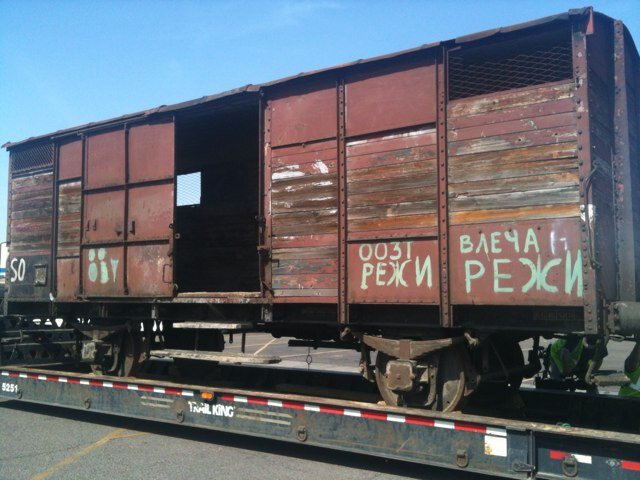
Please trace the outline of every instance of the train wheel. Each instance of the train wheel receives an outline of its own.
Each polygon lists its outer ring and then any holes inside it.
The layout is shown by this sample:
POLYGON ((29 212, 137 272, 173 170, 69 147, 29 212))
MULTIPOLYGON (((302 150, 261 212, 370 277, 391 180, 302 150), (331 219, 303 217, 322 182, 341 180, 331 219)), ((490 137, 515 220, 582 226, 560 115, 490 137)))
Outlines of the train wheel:
POLYGON ((409 391, 401 391, 395 390, 390 386, 388 364, 395 359, 382 352, 377 352, 376 363, 376 381, 382 398, 388 405, 426 408, 446 412, 453 411, 461 408, 466 398, 465 393, 469 361, 467 351, 463 348, 449 348, 419 361, 416 365, 416 371, 413 389, 409 391))
POLYGON ((92 364, 91 369, 94 374, 121 376, 127 377, 135 375, 139 369, 142 362, 143 350, 143 343, 140 335, 129 332, 125 332, 114 336, 111 347, 114 354, 107 359, 110 361, 99 364, 92 364))

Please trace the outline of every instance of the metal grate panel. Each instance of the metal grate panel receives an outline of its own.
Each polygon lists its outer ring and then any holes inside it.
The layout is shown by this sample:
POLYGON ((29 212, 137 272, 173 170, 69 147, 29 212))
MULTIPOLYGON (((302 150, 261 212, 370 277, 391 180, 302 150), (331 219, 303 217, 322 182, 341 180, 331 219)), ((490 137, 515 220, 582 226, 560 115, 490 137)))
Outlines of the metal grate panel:
POLYGON ((449 58, 449 99, 454 100, 479 95, 572 78, 572 51, 570 42, 563 43, 543 48, 532 48, 509 55, 478 59, 464 51, 452 53, 449 58))
POLYGON ((52 143, 44 143, 17 150, 12 151, 10 156, 11 164, 11 169, 14 174, 32 170, 47 168, 53 166, 54 150, 52 143))
POLYGON ((177 201, 176 205, 179 207, 182 206, 199 205, 201 202, 201 171, 177 176, 177 201))

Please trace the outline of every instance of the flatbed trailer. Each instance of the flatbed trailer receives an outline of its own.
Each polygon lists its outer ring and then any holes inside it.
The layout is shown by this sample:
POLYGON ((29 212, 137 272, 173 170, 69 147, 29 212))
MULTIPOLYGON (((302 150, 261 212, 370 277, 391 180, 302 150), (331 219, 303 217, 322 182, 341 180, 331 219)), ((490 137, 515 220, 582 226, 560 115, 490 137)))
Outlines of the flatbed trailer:
POLYGON ((170 423, 299 443, 369 455, 504 477, 525 479, 538 478, 631 479, 640 477, 640 434, 625 433, 456 413, 443 413, 304 395, 266 392, 242 389, 231 389, 176 383, 170 381, 111 377, 47 369, 0 367, 0 397, 21 401, 92 411, 127 417, 170 423))

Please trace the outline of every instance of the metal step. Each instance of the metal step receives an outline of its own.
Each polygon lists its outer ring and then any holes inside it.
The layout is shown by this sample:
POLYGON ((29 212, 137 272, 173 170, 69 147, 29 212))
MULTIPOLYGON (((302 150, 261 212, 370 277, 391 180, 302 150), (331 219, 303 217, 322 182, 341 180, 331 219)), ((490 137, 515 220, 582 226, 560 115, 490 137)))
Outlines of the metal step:
POLYGON ((250 330, 254 328, 254 324, 250 322, 217 322, 195 321, 183 322, 173 323, 173 328, 180 329, 207 329, 212 330, 237 331, 250 330))
POLYGON ((273 364, 281 362, 281 358, 277 356, 258 356, 250 354, 200 351, 171 349, 163 350, 151 350, 151 355, 157 357, 168 357, 182 359, 219 362, 224 363, 251 364, 273 364))

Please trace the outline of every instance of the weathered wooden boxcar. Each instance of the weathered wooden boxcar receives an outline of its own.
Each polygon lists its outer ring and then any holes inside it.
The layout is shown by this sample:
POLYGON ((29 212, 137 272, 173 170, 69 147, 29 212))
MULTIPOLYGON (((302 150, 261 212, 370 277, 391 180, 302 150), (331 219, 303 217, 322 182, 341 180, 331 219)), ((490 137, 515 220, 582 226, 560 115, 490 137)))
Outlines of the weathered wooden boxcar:
MULTIPOLYGON (((518 383, 529 372, 517 343, 524 338, 575 332, 599 336, 640 334, 640 256, 639 61, 636 46, 622 23, 585 8, 513 27, 493 30, 375 58, 78 127, 6 145, 10 152, 8 316, 61 318, 85 334, 80 356, 105 372, 130 374, 145 352, 161 349, 169 357, 224 360, 222 331, 262 331, 316 341, 346 342, 362 351, 362 373, 376 379, 387 402, 452 409, 484 380, 518 383), (378 351, 375 369, 368 358, 371 350, 378 351)), ((261 361, 237 356, 232 361, 261 361)))

